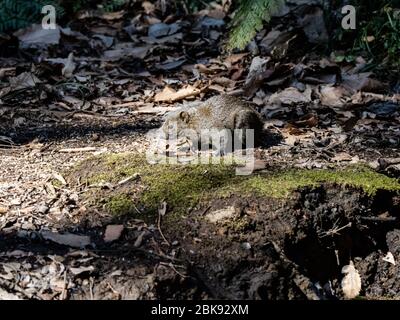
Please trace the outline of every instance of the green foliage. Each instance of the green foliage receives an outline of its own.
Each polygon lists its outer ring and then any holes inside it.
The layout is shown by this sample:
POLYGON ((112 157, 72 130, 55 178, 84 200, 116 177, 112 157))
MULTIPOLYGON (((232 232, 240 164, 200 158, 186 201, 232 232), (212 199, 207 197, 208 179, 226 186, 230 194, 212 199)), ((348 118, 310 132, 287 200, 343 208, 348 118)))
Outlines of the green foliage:
MULTIPOLYGON (((385 65, 390 67, 395 66, 399 67, 400 63, 398 56, 400 52, 400 0, 386 0, 382 1, 362 0, 354 0, 349 3, 355 7, 357 15, 357 25, 356 30, 345 30, 339 27, 341 15, 339 15, 339 19, 334 23, 335 27, 331 32, 333 42, 335 49, 341 49, 345 51, 344 55, 337 57, 338 62, 345 60, 352 63, 359 55, 363 56, 369 60, 367 68, 372 69, 385 65)), ((340 13, 341 2, 333 9, 340 13)))
POLYGON ((0 32, 8 31, 26 27, 34 23, 39 23, 43 16, 41 13, 42 7, 46 5, 53 5, 56 9, 58 15, 61 16, 64 12, 60 5, 60 1, 34 0, 30 1, 24 0, 0 0, 0 32))
POLYGON ((41 11, 43 6, 48 5, 53 5, 56 9, 57 17, 58 19, 64 16, 65 12, 71 12, 73 13, 83 9, 89 8, 91 5, 95 5, 99 8, 107 12, 114 11, 121 9, 129 0, 104 0, 100 1, 84 0, 55 0, 51 1, 47 0, 0 0, 0 32, 11 31, 26 27, 34 23, 40 23, 43 17, 41 11))
POLYGON ((227 48, 230 50, 237 48, 242 49, 253 39, 256 34, 263 26, 264 21, 269 22, 272 14, 276 11, 283 2, 283 0, 240 0, 238 9, 236 11, 233 21, 232 28, 227 48))
POLYGON ((390 64, 399 66, 400 62, 398 58, 400 51, 400 8, 395 9, 388 5, 374 12, 370 18, 360 22, 360 27, 361 29, 355 42, 355 50, 360 50, 366 53, 376 61, 382 61, 385 57, 390 64))

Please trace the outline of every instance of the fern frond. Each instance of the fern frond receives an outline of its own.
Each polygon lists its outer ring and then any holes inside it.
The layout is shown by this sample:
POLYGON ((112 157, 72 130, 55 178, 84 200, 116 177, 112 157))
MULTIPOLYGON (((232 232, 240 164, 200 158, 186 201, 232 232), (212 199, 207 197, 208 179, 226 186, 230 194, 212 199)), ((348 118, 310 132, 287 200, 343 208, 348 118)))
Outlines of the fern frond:
POLYGON ((228 51, 236 48, 240 49, 244 49, 247 44, 254 38, 256 34, 263 26, 264 21, 269 22, 273 13, 277 11, 284 0, 241 0, 239 6, 234 16, 232 28, 227 46, 228 51))

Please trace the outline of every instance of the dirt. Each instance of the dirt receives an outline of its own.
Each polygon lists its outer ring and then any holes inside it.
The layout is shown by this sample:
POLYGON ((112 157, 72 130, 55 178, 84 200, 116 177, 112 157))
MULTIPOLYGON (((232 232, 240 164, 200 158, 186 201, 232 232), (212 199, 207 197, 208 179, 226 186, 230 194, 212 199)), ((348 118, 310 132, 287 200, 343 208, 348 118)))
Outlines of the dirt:
POLYGON ((381 259, 389 252, 397 257, 400 238, 399 214, 400 204, 399 195, 388 191, 379 192, 374 196, 369 196, 359 190, 341 186, 325 184, 315 188, 307 188, 295 192, 289 200, 268 198, 232 196, 225 199, 215 199, 184 215, 181 219, 168 223, 169 212, 163 217, 159 229, 156 221, 146 223, 136 219, 130 215, 113 218, 97 216, 97 228, 81 217, 76 224, 64 224, 59 231, 90 235, 94 245, 84 250, 77 250, 45 241, 37 230, 24 231, 5 226, 0 236, 1 264, 6 267, 0 275, 0 287, 22 298, 57 299, 64 297, 70 299, 317 299, 343 299, 340 284, 342 278, 341 269, 352 260, 362 279, 362 291, 359 296, 370 299, 379 298, 399 298, 400 286, 395 280, 400 271, 398 266, 381 259), (111 223, 124 225, 125 229, 122 237, 114 243, 105 243, 102 238, 105 226, 111 223), (214 213, 227 208, 231 211, 225 217, 209 220, 214 213), (75 275, 72 268, 91 268, 75 275), (36 277, 40 283, 36 289, 31 280, 36 277), (15 270, 4 273, 11 266, 15 270), (9 274, 18 275, 17 280, 9 274))
MULTIPOLYGON (((400 287, 398 283, 399 267, 382 259, 390 251, 396 259, 399 255, 400 229, 399 220, 400 198, 398 194, 388 191, 380 191, 372 197, 354 188, 329 184, 297 190, 287 199, 234 195, 229 198, 216 198, 192 210, 188 210, 180 219, 168 219, 174 214, 168 209, 159 226, 157 219, 144 221, 133 215, 112 217, 98 206, 88 203, 79 185, 68 184, 55 187, 53 192, 49 186, 56 174, 63 175, 81 161, 102 153, 145 152, 148 142, 143 135, 148 129, 157 126, 159 118, 151 116, 141 119, 142 125, 137 126, 135 121, 114 125, 102 126, 96 131, 93 125, 63 128, 51 127, 17 134, 21 146, 3 149, 0 160, 3 170, 0 181, 0 206, 8 206, 8 211, 0 215, 0 294, 6 292, 16 298, 53 299, 336 299, 344 299, 340 284, 343 275, 340 270, 352 260, 360 274, 362 282, 361 298, 374 299, 396 299, 400 297, 400 287), (42 229, 91 236, 92 245, 85 248, 71 248, 44 239, 41 234, 42 229), (105 228, 110 224, 121 224, 125 227, 122 236, 112 243, 105 243, 103 239, 105 228), (61 149, 93 146, 95 152, 61 153, 61 149), (209 216, 225 208, 225 218, 211 222, 209 216)), ((303 166, 304 160, 321 161, 320 154, 313 149, 278 144, 259 151, 269 165, 283 168, 303 166)), ((357 153, 360 160, 373 161, 372 155, 357 153)), ((333 163, 322 157, 322 167, 329 167, 333 163)))
POLYGON ((354 260, 363 280, 363 291, 361 295, 368 298, 378 296, 394 298, 399 296, 400 288, 394 279, 399 268, 381 259, 387 252, 396 248, 399 240, 398 217, 398 196, 388 193, 382 193, 370 198, 354 190, 326 185, 313 190, 309 189, 298 192, 295 199, 288 201, 274 201, 270 199, 248 199, 234 198, 218 201, 210 205, 208 212, 234 204, 237 219, 244 221, 239 231, 229 219, 215 224, 205 221, 201 211, 194 212, 181 222, 182 227, 174 226, 173 230, 163 230, 166 234, 182 243, 182 255, 190 264, 190 274, 204 285, 210 298, 225 299, 342 299, 340 286, 341 270, 350 260, 354 260), (396 218, 396 222, 377 219, 384 212, 396 218), (386 284, 389 277, 394 280, 386 284))

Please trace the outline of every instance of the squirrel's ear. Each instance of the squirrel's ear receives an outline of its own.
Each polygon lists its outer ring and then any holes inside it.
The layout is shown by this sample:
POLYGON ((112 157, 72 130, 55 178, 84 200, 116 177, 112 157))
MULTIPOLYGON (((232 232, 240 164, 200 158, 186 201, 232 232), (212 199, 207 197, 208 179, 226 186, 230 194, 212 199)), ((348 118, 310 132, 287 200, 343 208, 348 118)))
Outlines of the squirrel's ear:
POLYGON ((180 119, 185 122, 187 122, 185 123, 189 122, 190 117, 188 112, 184 111, 181 111, 179 115, 180 119))

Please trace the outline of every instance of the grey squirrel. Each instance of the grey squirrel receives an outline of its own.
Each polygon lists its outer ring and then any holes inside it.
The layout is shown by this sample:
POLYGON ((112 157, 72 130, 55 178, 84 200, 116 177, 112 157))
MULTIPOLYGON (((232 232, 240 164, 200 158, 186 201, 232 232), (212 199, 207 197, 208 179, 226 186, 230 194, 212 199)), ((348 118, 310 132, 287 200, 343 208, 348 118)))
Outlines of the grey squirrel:
MULTIPOLYGON (((189 104, 167 114, 164 122, 161 128, 162 133, 167 137, 174 133, 179 138, 187 138, 191 140, 196 150, 198 143, 212 143, 211 141, 218 132, 229 132, 233 134, 237 133, 236 129, 253 129, 255 141, 257 143, 261 135, 263 128, 263 122, 260 114, 247 103, 236 97, 227 95, 219 95, 208 99, 204 102, 197 102, 189 104)), ((240 139, 244 145, 246 136, 245 130, 240 132, 240 139)))

